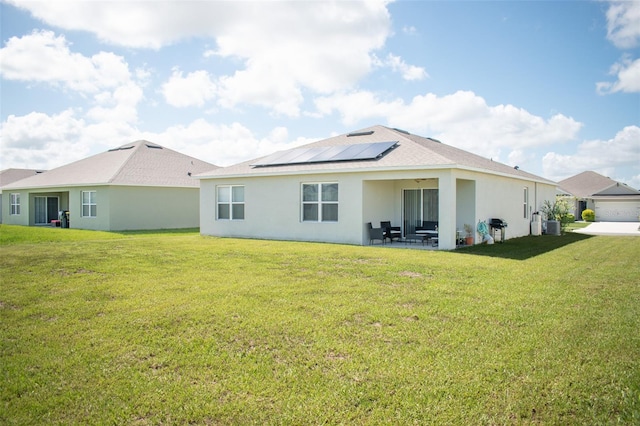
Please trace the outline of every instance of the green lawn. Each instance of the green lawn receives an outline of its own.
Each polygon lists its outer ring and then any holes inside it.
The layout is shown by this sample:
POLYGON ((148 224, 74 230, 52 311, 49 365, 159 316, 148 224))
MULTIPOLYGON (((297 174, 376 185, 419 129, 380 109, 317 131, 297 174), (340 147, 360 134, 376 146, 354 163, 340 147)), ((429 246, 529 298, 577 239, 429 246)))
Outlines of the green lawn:
POLYGON ((0 396, 0 424, 240 424, 488 424, 640 424, 640 239, 633 237, 591 237, 578 234, 521 238, 490 246, 477 246, 450 252, 202 237, 195 232, 110 233, 48 228, 29 228, 0 225, 0 396))

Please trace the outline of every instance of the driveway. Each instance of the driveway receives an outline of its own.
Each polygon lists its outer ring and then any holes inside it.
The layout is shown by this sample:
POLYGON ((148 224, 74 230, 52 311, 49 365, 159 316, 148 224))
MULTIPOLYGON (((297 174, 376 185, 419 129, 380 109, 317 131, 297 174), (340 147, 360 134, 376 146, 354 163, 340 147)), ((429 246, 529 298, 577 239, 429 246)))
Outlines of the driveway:
POLYGON ((628 236, 640 236, 640 222, 595 222, 584 228, 574 230, 573 232, 591 235, 605 235, 628 236))

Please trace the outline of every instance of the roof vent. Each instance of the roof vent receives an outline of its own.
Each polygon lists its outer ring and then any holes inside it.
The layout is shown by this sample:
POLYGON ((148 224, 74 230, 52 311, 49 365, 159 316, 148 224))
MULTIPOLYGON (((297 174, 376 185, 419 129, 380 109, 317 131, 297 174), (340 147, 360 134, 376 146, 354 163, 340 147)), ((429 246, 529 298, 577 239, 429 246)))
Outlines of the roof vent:
POLYGON ((145 145, 147 148, 160 149, 164 149, 161 146, 149 144, 145 144, 145 145))
POLYGON ((409 135, 411 134, 407 131, 402 129, 396 128, 394 128, 392 129, 402 133, 409 135))
POLYGON ((111 149, 107 151, 110 152, 124 150, 132 149, 134 147, 132 146, 122 146, 122 147, 111 149))
POLYGON ((373 129, 372 131, 354 132, 347 134, 347 137, 351 137, 360 136, 370 135, 374 133, 373 129))
POLYGON ((437 143, 441 143, 441 141, 437 139, 429 137, 426 139, 428 139, 437 143))

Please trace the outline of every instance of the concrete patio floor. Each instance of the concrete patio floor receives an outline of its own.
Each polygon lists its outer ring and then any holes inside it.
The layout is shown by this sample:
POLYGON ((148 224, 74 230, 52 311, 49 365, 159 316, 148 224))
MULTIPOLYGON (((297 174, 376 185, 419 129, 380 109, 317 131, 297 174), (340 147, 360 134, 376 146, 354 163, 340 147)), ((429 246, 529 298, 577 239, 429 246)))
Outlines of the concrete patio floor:
MULTIPOLYGON (((574 230, 573 232, 589 235, 616 236, 640 236, 640 222, 595 222, 584 228, 574 230)), ((439 246, 435 246, 430 242, 422 244, 421 242, 399 241, 395 241, 392 243, 380 244, 382 243, 373 244, 372 246, 403 249, 428 250, 437 250, 439 246)))

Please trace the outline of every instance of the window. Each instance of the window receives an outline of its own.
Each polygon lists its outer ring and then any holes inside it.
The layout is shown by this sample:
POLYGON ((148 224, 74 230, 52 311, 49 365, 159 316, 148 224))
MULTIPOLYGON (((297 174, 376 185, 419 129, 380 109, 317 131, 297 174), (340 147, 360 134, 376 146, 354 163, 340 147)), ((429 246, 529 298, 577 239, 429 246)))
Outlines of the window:
POLYGON ((528 219, 528 187, 525 187, 524 190, 524 205, 523 212, 525 220, 527 217, 528 219))
POLYGON ((18 193, 11 193, 10 196, 10 215, 20 215, 20 194, 18 193))
POLYGON ((217 219, 222 220, 244 220, 245 216, 244 191, 244 186, 232 185, 227 186, 217 186, 217 219))
POLYGON ((338 222, 338 183, 315 183, 313 184, 302 184, 302 220, 316 222, 338 222))
POLYGON ((96 195, 96 191, 81 191, 82 207, 82 217, 96 217, 97 215, 96 195))

